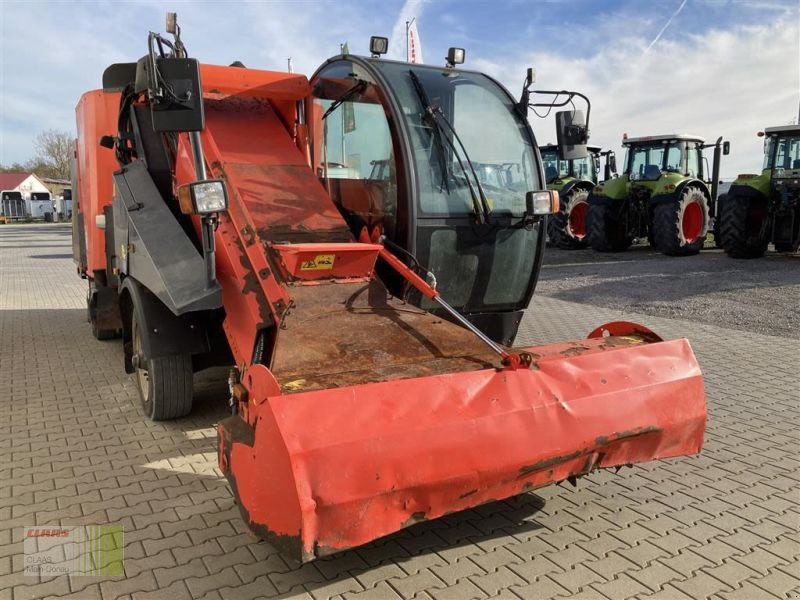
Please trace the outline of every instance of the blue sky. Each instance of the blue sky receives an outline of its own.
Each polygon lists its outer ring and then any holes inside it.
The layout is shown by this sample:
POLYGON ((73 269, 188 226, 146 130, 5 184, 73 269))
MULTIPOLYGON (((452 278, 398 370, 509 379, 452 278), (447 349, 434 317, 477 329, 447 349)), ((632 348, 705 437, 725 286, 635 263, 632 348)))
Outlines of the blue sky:
MULTIPOLYGON (((248 2, 20 2, 0 1, 0 164, 23 161, 33 156, 33 137, 45 127, 74 131, 74 107, 82 91, 98 87, 103 69, 112 62, 133 60, 144 54, 147 30, 162 31, 165 10, 176 10, 189 53, 208 63, 226 64, 239 59, 249 67, 284 70, 291 55, 296 71, 310 73, 346 41, 352 53, 365 53, 370 35, 392 35, 391 53, 402 58, 404 51, 404 20, 416 15, 426 63, 441 63, 449 45, 467 48, 467 67, 489 72, 517 94, 527 66, 535 67, 540 88, 570 88, 586 93, 593 100, 591 142, 618 149, 623 131, 633 136, 676 131, 695 133, 710 139, 722 135, 732 141, 732 154, 723 164, 723 176, 756 170, 760 167, 761 142, 754 133, 765 126, 785 124, 796 118, 800 99, 800 0, 427 0, 248 2)), ((553 122, 535 119, 531 122, 541 144, 554 140, 553 122)))

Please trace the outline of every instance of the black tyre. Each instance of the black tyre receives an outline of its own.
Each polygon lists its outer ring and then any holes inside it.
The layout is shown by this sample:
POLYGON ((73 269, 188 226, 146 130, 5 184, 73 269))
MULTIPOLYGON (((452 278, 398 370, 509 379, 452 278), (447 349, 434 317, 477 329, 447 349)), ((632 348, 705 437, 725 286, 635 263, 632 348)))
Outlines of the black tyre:
POLYGON ((704 246, 710 220, 708 206, 708 199, 701 188, 694 186, 687 186, 676 201, 656 206, 653 212, 653 221, 651 226, 653 247, 658 251, 671 256, 684 256, 697 254, 704 246))
POLYGON ((720 229, 721 243, 728 256, 741 259, 756 258, 763 256, 768 246, 768 210, 765 203, 756 201, 750 198, 728 195, 725 204, 721 206, 720 217, 720 229))
POLYGON ((564 199, 558 213, 548 216, 547 226, 549 241, 558 248, 567 249, 576 249, 585 248, 588 243, 586 239, 586 216, 588 209, 587 201, 589 192, 584 189, 577 189, 570 192, 564 199))
POLYGON ((169 420, 187 415, 192 410, 193 380, 192 360, 190 355, 175 355, 146 360, 146 365, 138 364, 142 355, 142 336, 147 334, 141 327, 134 307, 131 325, 135 372, 135 376, 144 414, 154 421, 169 420))
POLYGON ((616 217, 611 206, 590 204, 587 211, 586 220, 587 241, 594 250, 601 252, 621 252, 629 248, 633 241, 627 234, 625 223, 616 217))

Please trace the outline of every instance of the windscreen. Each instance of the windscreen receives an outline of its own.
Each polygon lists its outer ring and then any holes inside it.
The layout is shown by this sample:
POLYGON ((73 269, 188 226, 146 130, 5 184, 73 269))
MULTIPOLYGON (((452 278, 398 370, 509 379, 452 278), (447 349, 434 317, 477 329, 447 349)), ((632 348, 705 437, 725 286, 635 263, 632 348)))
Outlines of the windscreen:
POLYGON ((631 180, 656 181, 663 172, 671 172, 680 173, 684 172, 684 160, 686 148, 686 142, 655 142, 651 144, 639 144, 628 147, 628 173, 631 180))
POLYGON ((800 169, 800 135, 796 136, 774 136, 769 138, 767 144, 768 144, 764 168, 787 169, 800 169))
POLYGON ((470 178, 477 178, 483 187, 490 211, 522 217, 525 212, 525 192, 539 189, 534 150, 525 125, 515 111, 513 102, 496 83, 484 75, 449 69, 428 68, 400 63, 376 61, 375 65, 389 81, 402 105, 403 112, 410 130, 413 158, 418 179, 420 213, 441 216, 467 215, 475 211, 475 200, 470 190, 470 178), (442 115, 456 131, 459 141, 446 126, 439 130, 426 118, 423 103, 410 74, 412 67, 431 105, 439 108, 442 115))
POLYGON ((548 148, 540 149, 545 176, 545 180, 548 185, 558 179, 568 177, 570 172, 570 165, 569 161, 561 160, 557 148, 548 148))

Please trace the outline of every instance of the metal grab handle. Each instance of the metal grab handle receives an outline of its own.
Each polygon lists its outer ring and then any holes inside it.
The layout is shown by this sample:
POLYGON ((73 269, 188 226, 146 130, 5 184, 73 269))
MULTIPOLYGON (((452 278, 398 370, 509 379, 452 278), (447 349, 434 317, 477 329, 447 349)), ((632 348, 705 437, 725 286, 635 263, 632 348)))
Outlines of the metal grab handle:
POLYGON ((524 352, 519 354, 507 351, 489 338, 442 298, 438 291, 434 288, 393 254, 383 246, 379 252, 379 256, 400 274, 408 282, 428 299, 436 302, 458 321, 462 325, 471 332, 502 358, 501 362, 505 367, 515 370, 520 367, 529 367, 533 361, 530 354, 524 352))

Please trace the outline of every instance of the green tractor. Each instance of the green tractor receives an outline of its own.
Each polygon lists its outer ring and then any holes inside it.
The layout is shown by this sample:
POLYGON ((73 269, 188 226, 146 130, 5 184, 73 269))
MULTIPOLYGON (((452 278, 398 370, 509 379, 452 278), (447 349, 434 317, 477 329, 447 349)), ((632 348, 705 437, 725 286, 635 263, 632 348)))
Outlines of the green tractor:
POLYGON ((547 230, 549 242, 559 248, 568 249, 584 248, 587 244, 586 237, 586 216, 588 196, 597 184, 601 157, 605 157, 604 180, 608 180, 616 170, 615 153, 611 150, 603 152, 598 146, 587 146, 589 154, 584 158, 568 160, 561 159, 558 145, 549 144, 540 148, 545 174, 547 189, 559 191, 560 200, 560 211, 548 217, 547 230))
POLYGON ((720 197, 720 225, 721 245, 729 256, 736 258, 755 258, 763 256, 769 243, 773 243, 777 252, 796 252, 800 244, 800 124, 767 128, 761 135, 766 135, 763 170, 760 175, 750 174, 739 175, 730 188, 727 194, 720 197))
POLYGON ((682 256, 697 254, 703 247, 714 218, 719 176, 721 154, 728 155, 730 146, 720 137, 715 144, 705 144, 702 138, 690 135, 669 134, 665 135, 622 139, 626 154, 624 173, 619 177, 597 185, 589 196, 586 217, 587 240, 593 249, 603 252, 618 252, 626 250, 636 239, 647 239, 653 248, 667 255, 682 256), (703 157, 703 149, 714 146, 712 177, 706 182, 707 161, 703 157))

